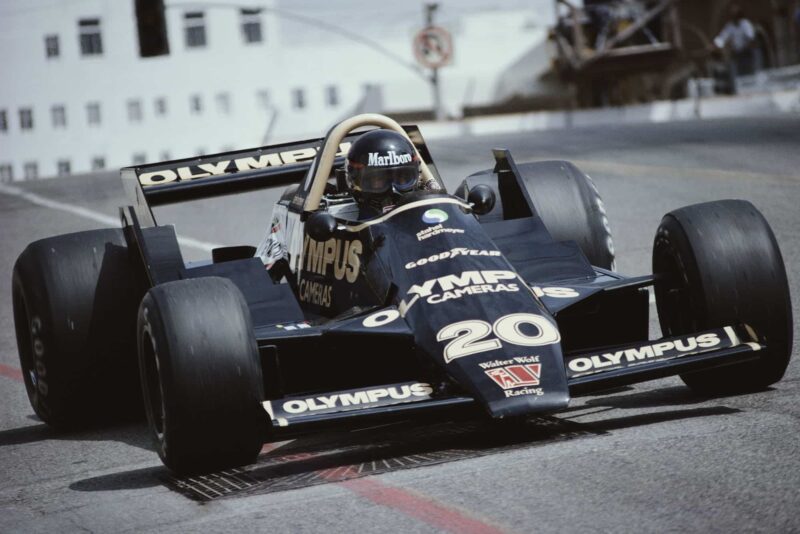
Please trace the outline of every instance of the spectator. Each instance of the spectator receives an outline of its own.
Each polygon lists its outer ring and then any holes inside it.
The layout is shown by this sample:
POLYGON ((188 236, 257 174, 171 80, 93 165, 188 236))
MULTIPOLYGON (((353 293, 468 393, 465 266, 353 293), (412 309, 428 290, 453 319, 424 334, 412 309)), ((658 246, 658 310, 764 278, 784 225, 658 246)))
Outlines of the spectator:
POLYGON ((731 54, 731 68, 733 76, 741 76, 753 74, 755 70, 755 29, 751 21, 746 18, 741 6, 735 5, 731 7, 731 17, 714 41, 715 46, 720 49, 728 49, 731 54))

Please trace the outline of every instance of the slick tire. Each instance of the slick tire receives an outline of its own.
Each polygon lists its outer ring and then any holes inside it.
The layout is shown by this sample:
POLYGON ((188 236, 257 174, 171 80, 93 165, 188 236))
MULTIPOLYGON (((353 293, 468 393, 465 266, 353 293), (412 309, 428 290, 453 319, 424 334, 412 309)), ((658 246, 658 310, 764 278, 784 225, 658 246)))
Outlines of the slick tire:
POLYGON ((615 270, 615 250, 606 211, 601 197, 592 179, 573 164, 566 161, 544 161, 517 165, 520 171, 536 212, 541 218, 553 238, 560 241, 571 240, 576 242, 592 265, 609 270, 615 270))
POLYGON ((255 461, 264 441, 266 421, 261 405, 264 398, 261 364, 248 307, 239 289, 229 279, 209 277, 171 282, 152 288, 145 296, 139 308, 138 329, 139 362, 146 414, 159 456, 167 467, 179 474, 193 474, 245 465, 255 461))
POLYGON ((53 427, 65 429, 100 423, 111 423, 141 413, 142 406, 136 357, 136 311, 140 297, 123 232, 118 229, 103 229, 63 235, 37 241, 28 245, 16 261, 12 277, 13 312, 22 373, 31 405, 40 419, 53 427))
POLYGON ((760 390, 781 379, 789 362, 792 346, 792 315, 787 277, 782 257, 772 230, 762 214, 749 202, 741 200, 724 200, 688 206, 668 213, 662 220, 655 237, 653 253, 653 271, 656 277, 655 292, 660 325, 665 335, 675 336, 743 322, 753 328, 766 348, 755 361, 681 375, 682 380, 693 390, 703 395, 721 395, 760 390))

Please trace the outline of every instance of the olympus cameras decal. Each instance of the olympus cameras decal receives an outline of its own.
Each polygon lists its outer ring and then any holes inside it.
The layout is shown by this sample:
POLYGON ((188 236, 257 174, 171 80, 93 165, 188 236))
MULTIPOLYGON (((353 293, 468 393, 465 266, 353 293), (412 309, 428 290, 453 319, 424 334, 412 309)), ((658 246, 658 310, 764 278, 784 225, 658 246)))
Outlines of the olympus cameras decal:
MULTIPOLYGON (((238 158, 156 170, 142 173, 138 176, 140 184, 144 187, 159 185, 174 182, 187 181, 239 172, 306 162, 317 156, 318 147, 308 147, 284 151, 238 158)), ((345 156, 349 150, 351 143, 342 143, 336 156, 345 156)))
POLYGON ((439 330, 436 340, 440 342, 449 341, 443 351, 444 360, 447 364, 456 359, 471 355, 502 348, 504 342, 512 345, 534 347, 554 344, 560 342, 560 334, 557 328, 544 316, 527 313, 514 313, 499 318, 491 326, 487 321, 477 320, 469 320, 456 322, 446 326, 439 330), (531 335, 522 331, 521 325, 530 325, 535 327, 536 333, 531 335))
POLYGON ((434 390, 429 384, 420 382, 410 382, 388 386, 366 389, 352 390, 329 394, 310 397, 299 397, 287 398, 280 401, 264 401, 264 406, 273 418, 282 417, 286 418, 306 414, 320 414, 375 407, 403 403, 429 400, 434 390))
POLYGON ((519 292, 519 284, 505 281, 518 279, 515 272, 503 270, 475 270, 473 271, 464 271, 460 275, 452 274, 425 281, 420 285, 414 284, 407 292, 410 301, 401 303, 403 315, 418 299, 423 298, 430 304, 436 304, 470 295, 501 292, 519 292))
MULTIPOLYGON (((347 240, 332 238, 324 242, 320 242, 312 239, 306 234, 303 249, 303 267, 306 272, 313 273, 337 280, 345 280, 349 283, 353 283, 357 280, 361 263, 361 255, 363 251, 363 244, 359 239, 347 240)), ((329 284, 301 279, 298 286, 299 297, 301 301, 328 308, 332 302, 332 291, 333 287, 329 284)))
MULTIPOLYGON (((578 376, 595 372, 623 368, 639 362, 671 359, 716 348, 722 348, 723 341, 717 333, 705 333, 699 335, 663 341, 622 350, 591 355, 580 355, 567 358, 567 368, 571 376, 578 376)), ((726 345, 731 346, 736 343, 726 340, 726 345)))

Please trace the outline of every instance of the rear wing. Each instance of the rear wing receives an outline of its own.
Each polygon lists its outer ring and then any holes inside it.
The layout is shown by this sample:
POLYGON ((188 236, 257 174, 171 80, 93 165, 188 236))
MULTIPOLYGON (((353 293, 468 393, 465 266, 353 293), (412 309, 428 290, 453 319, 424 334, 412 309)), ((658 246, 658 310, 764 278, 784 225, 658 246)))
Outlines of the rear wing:
MULTIPOLYGON (((121 168, 123 186, 140 224, 145 227, 156 225, 152 207, 267 188, 286 186, 303 182, 324 138, 313 139, 162 162, 121 168)), ((441 179, 418 127, 412 125, 403 127, 437 180, 441 179)), ((339 146, 333 168, 341 168, 350 145, 364 132, 359 132, 347 136, 339 146)))

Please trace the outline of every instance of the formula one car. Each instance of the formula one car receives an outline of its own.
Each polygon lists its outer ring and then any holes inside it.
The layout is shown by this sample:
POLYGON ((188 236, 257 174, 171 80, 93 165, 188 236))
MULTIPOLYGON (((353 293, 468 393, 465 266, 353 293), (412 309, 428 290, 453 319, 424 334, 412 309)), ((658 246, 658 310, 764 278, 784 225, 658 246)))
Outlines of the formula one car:
POLYGON ((665 215, 655 235, 652 275, 628 278, 614 272, 614 250, 603 204, 591 178, 566 161, 517 164, 507 150, 494 150, 495 167, 469 176, 449 195, 418 129, 379 115, 359 115, 337 124, 321 139, 121 169, 131 204, 120 209, 122 227, 59 236, 31 243, 16 261, 13 278, 13 304, 19 350, 28 394, 38 417, 57 427, 75 427, 106 411, 116 415, 142 401, 163 463, 178 473, 193 473, 253 463, 264 441, 433 413, 445 419, 458 410, 508 420, 563 410, 572 396, 677 374, 701 395, 759 390, 781 379, 791 354, 792 317, 785 269, 775 238, 763 216, 748 201, 726 200, 685 207, 665 215), (273 246, 285 247, 284 272, 268 271, 251 246, 217 248, 208 261, 184 262, 173 226, 156 224, 152 206, 288 184, 272 217, 273 246), (372 219, 359 220, 355 202, 339 172, 348 147, 366 125, 399 131, 414 143, 425 179, 438 182, 439 190, 410 192, 399 207, 372 219), (663 338, 649 340, 649 287, 654 287, 663 338))

